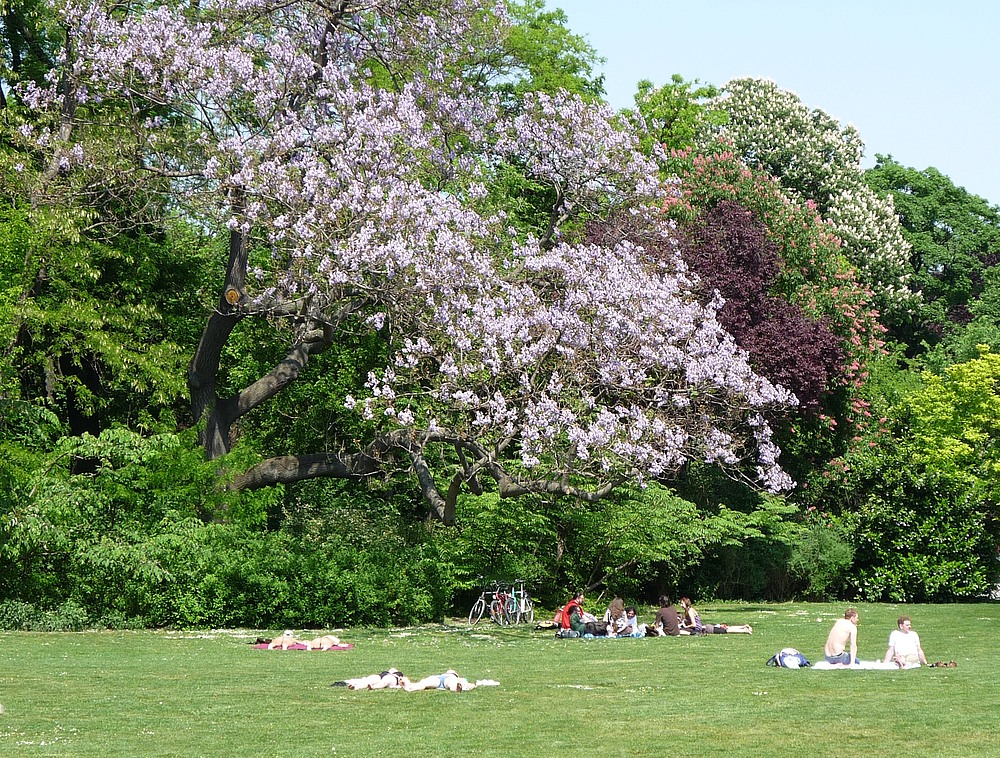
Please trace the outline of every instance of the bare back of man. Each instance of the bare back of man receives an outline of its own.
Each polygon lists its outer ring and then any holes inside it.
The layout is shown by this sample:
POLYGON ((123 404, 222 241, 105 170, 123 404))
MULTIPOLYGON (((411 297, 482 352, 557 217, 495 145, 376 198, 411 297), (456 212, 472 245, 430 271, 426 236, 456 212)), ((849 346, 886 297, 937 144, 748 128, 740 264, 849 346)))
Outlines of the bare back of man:
POLYGON ((859 618, 857 611, 848 608, 844 617, 836 621, 828 636, 824 650, 824 654, 827 661, 833 663, 851 663, 857 661, 857 626, 859 618))

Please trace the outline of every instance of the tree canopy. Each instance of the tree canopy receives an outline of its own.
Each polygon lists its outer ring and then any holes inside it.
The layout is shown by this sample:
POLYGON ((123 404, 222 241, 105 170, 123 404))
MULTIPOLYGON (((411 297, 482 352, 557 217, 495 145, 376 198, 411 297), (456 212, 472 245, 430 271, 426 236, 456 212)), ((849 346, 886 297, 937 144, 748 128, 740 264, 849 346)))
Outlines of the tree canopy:
POLYGON ((639 600, 666 591, 774 599, 797 595, 893 599, 974 597, 996 577, 996 467, 990 446, 1000 320, 996 211, 933 170, 905 169, 886 157, 864 174, 859 134, 771 83, 739 79, 720 88, 675 76, 663 88, 640 82, 635 110, 614 114, 602 104, 597 52, 539 0, 351 0, 335 3, 217 0, 124 6, 99 0, 43 6, 29 0, 5 7, 0 32, 0 332, 0 617, 26 626, 35 606, 107 624, 316 625, 440 619, 483 573, 527 577, 549 603, 571 586, 600 586, 639 600))
POLYGON ((792 394, 756 374, 716 318, 717 303, 699 300, 655 205, 662 191, 655 166, 639 152, 636 137, 616 128, 608 111, 569 94, 526 94, 519 108, 508 110, 478 84, 507 28, 502 5, 486 10, 450 2, 345 4, 332 11, 310 4, 231 3, 223 0, 192 9, 163 6, 124 15, 99 3, 63 9, 75 45, 63 88, 29 88, 25 99, 74 127, 65 140, 44 129, 35 137, 52 145, 52 161, 74 171, 102 170, 108 141, 88 125, 100 121, 130 135, 131 158, 119 153, 115 167, 201 223, 229 235, 229 255, 219 297, 190 366, 189 383, 205 449, 212 458, 230 451, 237 421, 298 379, 312 355, 331 346, 341 334, 371 333, 381 341, 379 364, 342 402, 365 422, 362 440, 330 430, 324 452, 274 456, 233 477, 231 487, 248 488, 318 476, 364 477, 403 465, 414 470, 428 502, 442 519, 451 520, 458 488, 491 476, 504 496, 537 490, 598 498, 623 478, 670 475, 692 456, 736 468, 749 457, 766 487, 787 487, 763 412, 795 402, 792 394), (242 387, 227 387, 220 362, 233 331, 246 320, 265 320, 287 352, 268 372, 242 387), (548 190, 535 235, 512 226, 490 190, 510 166, 548 190), (575 221, 627 219, 629 232, 597 246, 574 236, 575 221), (430 450, 451 449, 447 487, 438 485, 430 450), (654 259, 647 255, 644 240, 669 240, 654 259))

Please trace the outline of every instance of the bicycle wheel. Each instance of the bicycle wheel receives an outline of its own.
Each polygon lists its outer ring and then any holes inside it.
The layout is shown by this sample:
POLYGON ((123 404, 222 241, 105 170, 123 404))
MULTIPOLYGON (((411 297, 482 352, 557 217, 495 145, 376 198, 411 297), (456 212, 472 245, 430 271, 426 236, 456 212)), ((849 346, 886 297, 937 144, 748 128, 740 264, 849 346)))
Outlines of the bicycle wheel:
POLYGON ((490 604, 489 612, 491 620, 500 625, 507 623, 505 611, 505 602, 500 600, 493 600, 490 604))
POLYGON ((523 598, 523 605, 521 611, 521 620, 527 623, 534 623, 534 612, 533 601, 529 598, 523 598))
POLYGON ((511 596, 506 600, 504 608, 504 613, 507 619, 507 623, 512 624, 520 623, 520 616, 517 598, 511 596))
POLYGON ((475 601, 469 614, 468 621, 471 626, 479 622, 486 609, 486 603, 484 598, 480 597, 475 601))

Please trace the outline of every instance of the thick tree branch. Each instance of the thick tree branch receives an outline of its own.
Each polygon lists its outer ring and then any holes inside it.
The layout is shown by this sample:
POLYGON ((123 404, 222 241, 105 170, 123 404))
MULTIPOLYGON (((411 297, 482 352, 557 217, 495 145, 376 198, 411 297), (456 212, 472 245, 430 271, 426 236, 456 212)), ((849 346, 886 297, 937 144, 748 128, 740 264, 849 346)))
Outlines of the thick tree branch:
POLYGON ((382 469, 379 461, 365 453, 339 455, 333 454, 319 454, 292 456, 279 456, 265 460, 232 479, 227 487, 232 490, 253 490, 277 484, 288 484, 313 478, 326 477, 357 480, 381 473, 382 469))
POLYGON ((308 362, 309 355, 315 350, 325 347, 326 343, 310 342, 303 342, 294 346, 287 356, 267 374, 256 381, 238 394, 233 421, 270 399, 297 379, 308 362))
POLYGON ((447 525, 454 525, 455 517, 454 502, 449 509, 449 503, 440 495, 429 466, 425 458, 421 447, 412 444, 408 450, 423 496, 437 518, 447 525))

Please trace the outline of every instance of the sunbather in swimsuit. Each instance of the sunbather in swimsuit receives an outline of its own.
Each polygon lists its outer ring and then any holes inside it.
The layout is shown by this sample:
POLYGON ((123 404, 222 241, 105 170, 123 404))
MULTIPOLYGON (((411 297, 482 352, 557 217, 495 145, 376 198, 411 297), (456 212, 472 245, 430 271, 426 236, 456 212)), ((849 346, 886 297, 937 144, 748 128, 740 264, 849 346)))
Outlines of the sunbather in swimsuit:
POLYGON ((459 692, 474 689, 476 684, 464 678, 458 676, 454 670, 449 670, 442 674, 430 676, 416 682, 410 683, 402 688, 408 692, 435 689, 448 690, 454 692, 459 692))

